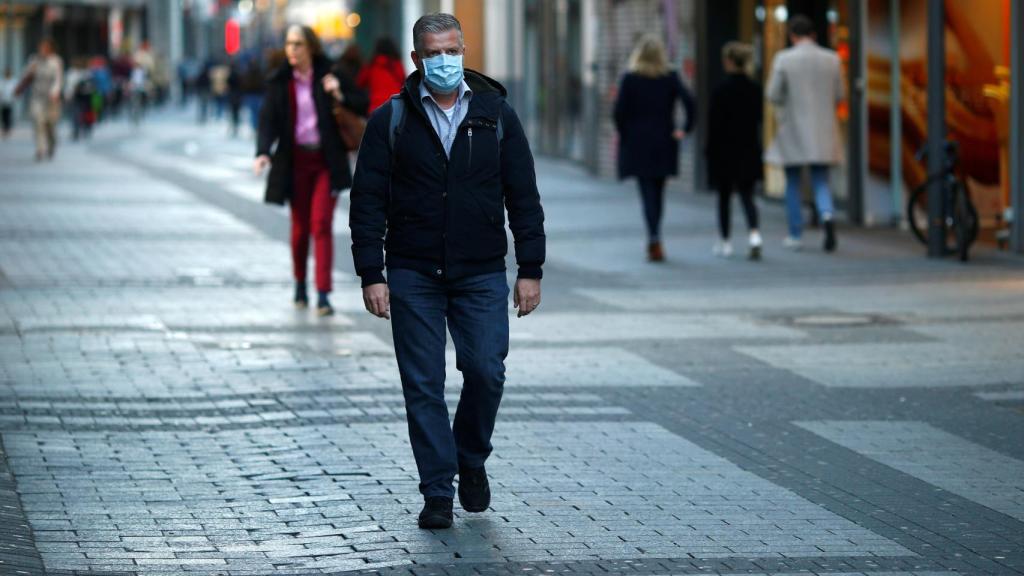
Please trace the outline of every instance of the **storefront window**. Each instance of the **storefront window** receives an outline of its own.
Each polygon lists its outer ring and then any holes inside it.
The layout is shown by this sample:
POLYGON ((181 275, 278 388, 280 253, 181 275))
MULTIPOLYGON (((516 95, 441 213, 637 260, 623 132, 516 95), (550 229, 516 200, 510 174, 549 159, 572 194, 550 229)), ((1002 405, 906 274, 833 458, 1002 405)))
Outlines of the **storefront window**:
MULTIPOLYGON (((959 143, 961 172, 980 215, 984 239, 992 240, 1002 225, 1005 210, 1010 204, 1009 172, 1010 168, 1009 142, 1010 18, 1011 0, 972 0, 972 3, 946 1, 946 63, 947 137, 959 143)), ((893 14, 890 0, 872 0, 869 4, 868 66, 869 140, 870 178, 875 190, 891 189, 893 174, 902 179, 903 189, 912 189, 926 181, 927 166, 914 156, 927 140, 927 0, 904 0, 898 3, 900 14, 893 14), (900 130, 894 131, 891 121, 893 81, 899 82, 900 130), (895 144, 901 145, 899 170, 894 170, 891 147, 895 144), (894 80, 890 71, 896 49, 899 57, 899 77, 894 80)), ((897 205, 895 217, 903 217, 897 205)), ((899 185, 891 193, 899 193, 899 185)))

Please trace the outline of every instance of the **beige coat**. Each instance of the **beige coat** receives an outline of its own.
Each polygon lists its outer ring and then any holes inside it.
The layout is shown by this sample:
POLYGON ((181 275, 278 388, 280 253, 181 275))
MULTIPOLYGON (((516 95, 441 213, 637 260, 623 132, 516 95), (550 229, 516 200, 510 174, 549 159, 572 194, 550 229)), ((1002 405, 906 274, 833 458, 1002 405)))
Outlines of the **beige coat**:
POLYGON ((824 48, 811 41, 804 41, 791 48, 780 51, 775 57, 767 91, 767 99, 774 105, 778 127, 775 140, 765 154, 765 162, 779 165, 838 164, 842 158, 836 111, 836 104, 846 99, 839 57, 834 51, 824 48))

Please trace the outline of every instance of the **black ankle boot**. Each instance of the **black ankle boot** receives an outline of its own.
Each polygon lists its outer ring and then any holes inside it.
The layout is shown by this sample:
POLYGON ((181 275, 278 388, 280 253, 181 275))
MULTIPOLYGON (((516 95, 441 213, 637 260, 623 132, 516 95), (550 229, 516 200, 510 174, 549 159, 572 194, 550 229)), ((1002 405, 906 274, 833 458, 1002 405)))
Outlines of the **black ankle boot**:
POLYGON ((318 294, 317 312, 319 316, 328 316, 333 315, 334 311, 328 299, 328 292, 321 291, 318 294))
POLYGON ((308 296, 306 284, 303 282, 297 282, 295 288, 294 304, 296 308, 303 309, 308 308, 308 296))
POLYGON ((453 522, 453 499, 444 497, 427 497, 418 519, 418 526, 422 529, 447 529, 451 527, 453 522))
POLYGON ((483 512, 489 507, 491 498, 488 479, 485 468, 482 466, 478 468, 460 468, 459 475, 458 495, 462 508, 468 512, 483 512))
POLYGON ((825 237, 824 242, 824 250, 827 252, 834 252, 837 247, 837 241, 834 223, 831 219, 824 222, 825 237))

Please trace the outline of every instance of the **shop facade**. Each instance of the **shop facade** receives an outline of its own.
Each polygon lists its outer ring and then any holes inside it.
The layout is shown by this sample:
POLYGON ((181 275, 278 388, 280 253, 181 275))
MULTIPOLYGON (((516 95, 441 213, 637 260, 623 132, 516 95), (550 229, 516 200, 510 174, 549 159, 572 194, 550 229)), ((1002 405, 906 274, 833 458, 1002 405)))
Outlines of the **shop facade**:
MULTIPOLYGON (((1022 219, 1020 124, 1020 67, 1021 5, 1010 0, 974 0, 970 3, 938 0, 703 0, 699 87, 703 102, 722 72, 718 54, 724 42, 735 39, 753 43, 759 56, 756 75, 764 83, 770 74, 773 55, 786 46, 785 18, 799 12, 812 18, 817 25, 819 42, 836 50, 842 59, 849 100, 837 108, 845 153, 842 164, 832 174, 836 197, 850 222, 868 226, 902 225, 909 191, 927 181, 927 168, 917 154, 928 142, 929 54, 928 12, 937 5, 944 13, 946 46, 945 51, 946 137, 959 143, 961 171, 980 216, 983 242, 1004 244, 1020 252, 1024 248, 1019 227, 1009 225, 1022 219)), ((765 170, 765 195, 781 198, 783 181, 780 167, 768 165, 765 170)), ((776 133, 771 108, 766 104, 764 140, 768 145, 776 133)))

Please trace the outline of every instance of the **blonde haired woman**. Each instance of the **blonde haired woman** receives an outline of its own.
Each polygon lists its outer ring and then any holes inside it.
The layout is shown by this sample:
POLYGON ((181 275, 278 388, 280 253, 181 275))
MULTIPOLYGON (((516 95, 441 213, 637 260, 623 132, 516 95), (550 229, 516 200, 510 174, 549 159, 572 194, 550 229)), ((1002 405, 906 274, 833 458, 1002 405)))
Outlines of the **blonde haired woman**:
POLYGON ((650 261, 659 262, 665 259, 660 233, 664 202, 665 179, 678 173, 678 144, 691 131, 696 120, 695 105, 692 95, 669 65, 664 45, 656 36, 644 36, 637 45, 630 60, 629 71, 622 79, 614 109, 614 118, 619 137, 618 166, 620 178, 637 177, 648 234, 647 256, 650 261), (682 102, 686 113, 686 124, 680 129, 675 124, 676 102, 682 102))
POLYGON ((731 240, 731 199, 734 191, 739 193, 749 232, 749 259, 757 260, 761 258, 762 240, 759 230, 758 213, 754 198, 754 188, 762 173, 760 127, 762 120, 762 94, 760 86, 749 77, 754 52, 750 45, 729 41, 722 50, 722 60, 726 76, 713 91, 709 111, 707 154, 710 179, 718 192, 719 239, 713 249, 714 254, 727 258, 733 254, 731 240))

